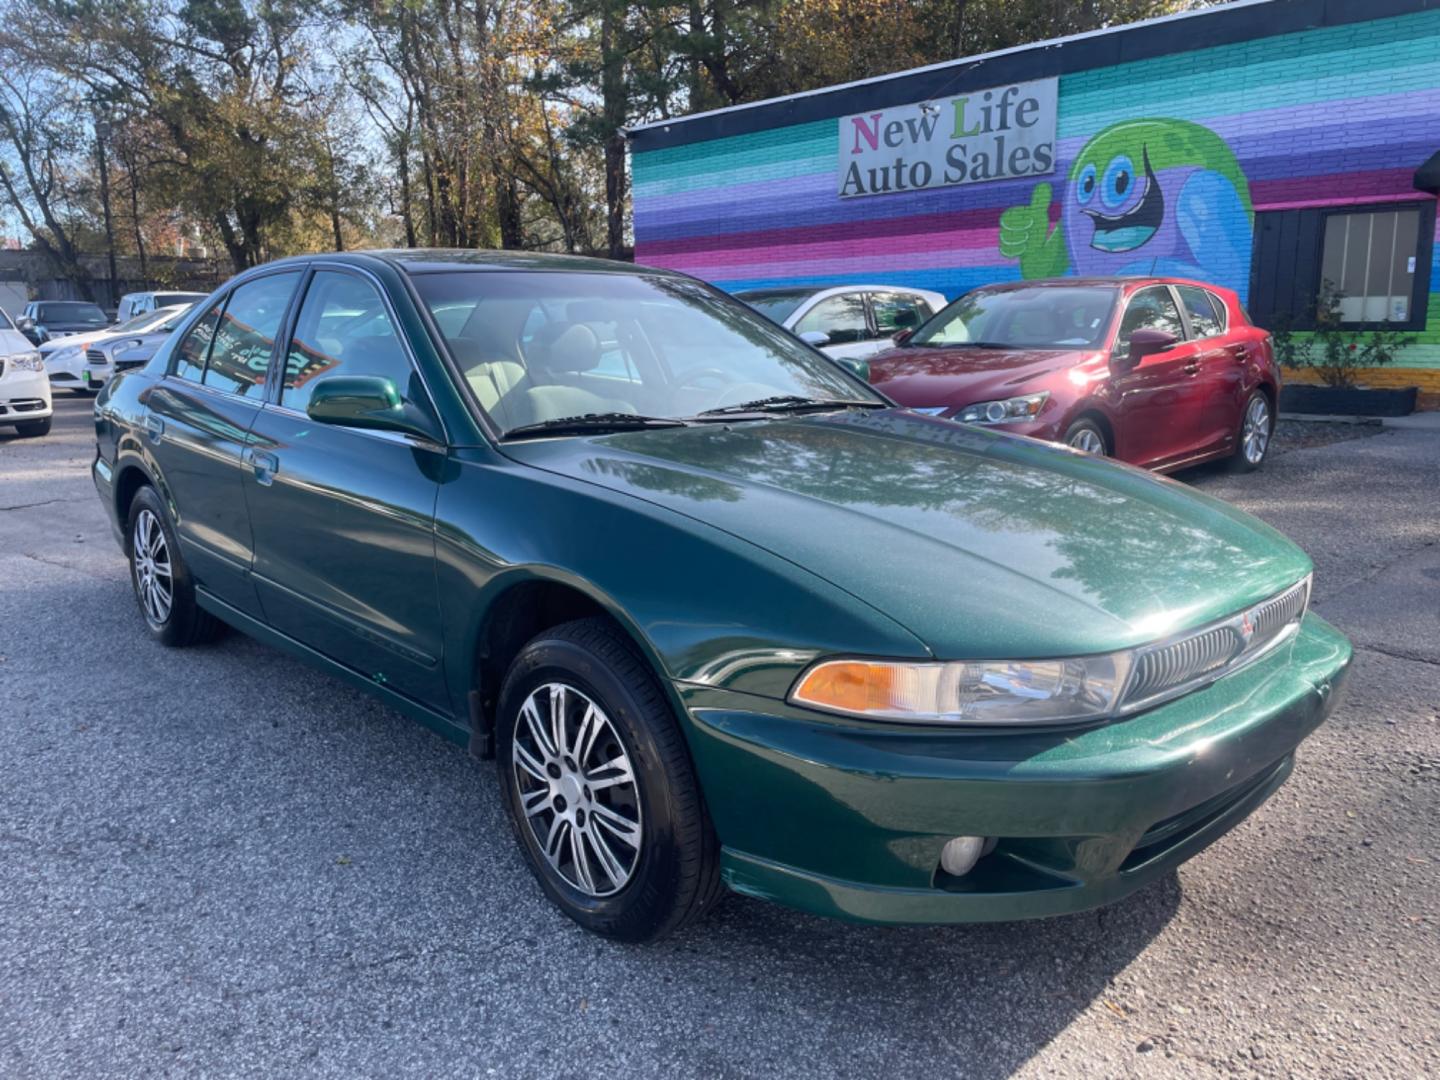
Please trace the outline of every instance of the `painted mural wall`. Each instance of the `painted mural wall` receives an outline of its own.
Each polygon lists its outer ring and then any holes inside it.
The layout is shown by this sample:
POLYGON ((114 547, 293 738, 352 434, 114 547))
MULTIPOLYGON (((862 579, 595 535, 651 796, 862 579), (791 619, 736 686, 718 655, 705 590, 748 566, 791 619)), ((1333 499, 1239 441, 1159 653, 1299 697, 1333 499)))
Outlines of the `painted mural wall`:
MULTIPOLYGON (((1425 198, 1411 187, 1415 168, 1440 146, 1440 14, 1440 9, 1388 19, 1267 38, 1060 77, 1056 170, 1051 176, 843 199, 836 196, 837 119, 633 154, 636 261, 683 270, 733 290, 757 286, 882 282, 936 289, 951 298, 982 283, 1061 274, 1167 273, 1189 275, 1247 292, 1255 212, 1425 198)), ((1421 383, 1440 390, 1440 292, 1430 293, 1427 328, 1403 357, 1406 369, 1427 369, 1421 383)), ((1440 246, 1435 243, 1430 287, 1440 289, 1440 246)))

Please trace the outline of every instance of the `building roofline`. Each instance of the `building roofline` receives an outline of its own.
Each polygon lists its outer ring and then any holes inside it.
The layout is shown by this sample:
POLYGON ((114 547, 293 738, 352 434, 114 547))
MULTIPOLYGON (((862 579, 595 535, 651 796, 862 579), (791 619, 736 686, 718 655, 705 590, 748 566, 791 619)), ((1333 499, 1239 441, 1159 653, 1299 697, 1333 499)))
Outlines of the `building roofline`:
POLYGON ((846 115, 855 110, 904 104, 983 87, 1056 76, 1150 58, 1311 29, 1368 21, 1440 8, 1440 0, 1232 0, 1228 3, 949 60, 898 72, 633 126, 625 132, 635 151, 647 151, 846 115))

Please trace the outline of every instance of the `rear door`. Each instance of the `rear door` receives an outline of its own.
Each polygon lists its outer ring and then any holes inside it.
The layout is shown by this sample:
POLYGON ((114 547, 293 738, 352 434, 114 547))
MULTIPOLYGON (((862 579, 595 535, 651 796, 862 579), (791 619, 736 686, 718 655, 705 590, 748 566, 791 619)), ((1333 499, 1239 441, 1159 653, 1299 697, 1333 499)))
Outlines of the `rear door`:
POLYGON ((1177 285, 1176 289, 1196 348, 1198 394, 1201 400, 1199 447, 1200 452, 1215 452, 1232 443, 1238 434, 1245 395, 1244 379, 1247 360, 1245 343, 1228 339, 1224 305, 1217 296, 1198 286, 1177 285))
POLYGON ((1187 340, 1186 326, 1175 295, 1168 285, 1152 285, 1138 290, 1129 297, 1112 350, 1112 376, 1118 420, 1115 433, 1115 457, 1145 467, 1161 467, 1195 454, 1201 442, 1203 400, 1198 380, 1197 345, 1187 340), (1141 329, 1163 331, 1177 337, 1177 343, 1165 351, 1146 356, 1133 365, 1129 361, 1129 334, 1141 329))
POLYGON ((177 344, 169 374, 148 394, 145 436, 164 485, 185 559, 200 587, 251 616, 261 614, 250 578, 253 544, 245 497, 243 456, 251 426, 263 403, 267 370, 288 305, 302 274, 298 269, 251 278, 217 301, 177 344))
POLYGON ((312 274, 296 314, 276 403, 265 407, 255 420, 245 482, 255 544, 255 580, 268 624, 382 685, 439 710, 451 708, 441 669, 442 639, 435 572, 434 509, 446 448, 416 437, 312 422, 305 410, 315 383, 329 376, 377 376, 390 379, 402 396, 433 413, 433 406, 381 292, 368 276, 330 267, 312 274))

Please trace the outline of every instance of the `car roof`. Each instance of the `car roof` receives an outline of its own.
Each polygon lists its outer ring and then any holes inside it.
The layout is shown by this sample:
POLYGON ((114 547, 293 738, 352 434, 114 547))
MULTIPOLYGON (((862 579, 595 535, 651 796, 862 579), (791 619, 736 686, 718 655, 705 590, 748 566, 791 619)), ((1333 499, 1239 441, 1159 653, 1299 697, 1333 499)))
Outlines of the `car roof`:
POLYGON ((1060 277, 1010 281, 980 287, 997 291, 1036 287, 1094 287, 1098 286, 1123 288, 1132 290, 1146 286, 1164 284, 1193 286, 1221 293, 1230 293, 1230 289, 1211 283, 1183 277, 1160 275, 1118 275, 1114 276, 1060 277))
POLYGON ((334 253, 323 253, 295 256, 265 264, 267 268, 296 263, 324 263, 361 266, 382 262, 410 275, 438 272, 477 270, 612 273, 655 275, 681 278, 689 276, 675 271, 602 258, 553 253, 460 249, 376 249, 334 253))

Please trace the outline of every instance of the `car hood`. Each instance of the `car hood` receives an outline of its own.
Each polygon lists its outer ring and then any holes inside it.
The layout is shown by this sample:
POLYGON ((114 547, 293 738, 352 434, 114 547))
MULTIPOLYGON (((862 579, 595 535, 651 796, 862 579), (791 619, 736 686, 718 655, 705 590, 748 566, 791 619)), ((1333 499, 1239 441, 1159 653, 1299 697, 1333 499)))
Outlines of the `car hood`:
POLYGON ((869 358, 869 382, 900 404, 918 408, 963 406, 981 401, 1000 399, 1028 391, 1032 384, 1096 358, 1092 350, 954 349, 895 348, 869 358))
POLYGON ((847 591, 905 626, 939 656, 948 658, 1075 655, 1128 647, 1232 613, 1290 586, 1310 570, 1309 560, 1296 546, 1258 520, 1164 478, 1046 444, 898 410, 856 411, 818 416, 505 444, 506 453, 528 464, 655 503, 753 543, 847 591))
MULTIPOLYGON (((39 348, 43 356, 58 350, 79 346, 83 347, 98 343, 110 338, 124 336, 116 333, 113 327, 89 330, 79 333, 67 333, 66 337, 45 343, 39 348)), ((70 330, 68 326, 61 324, 45 324, 48 330, 70 330)))

